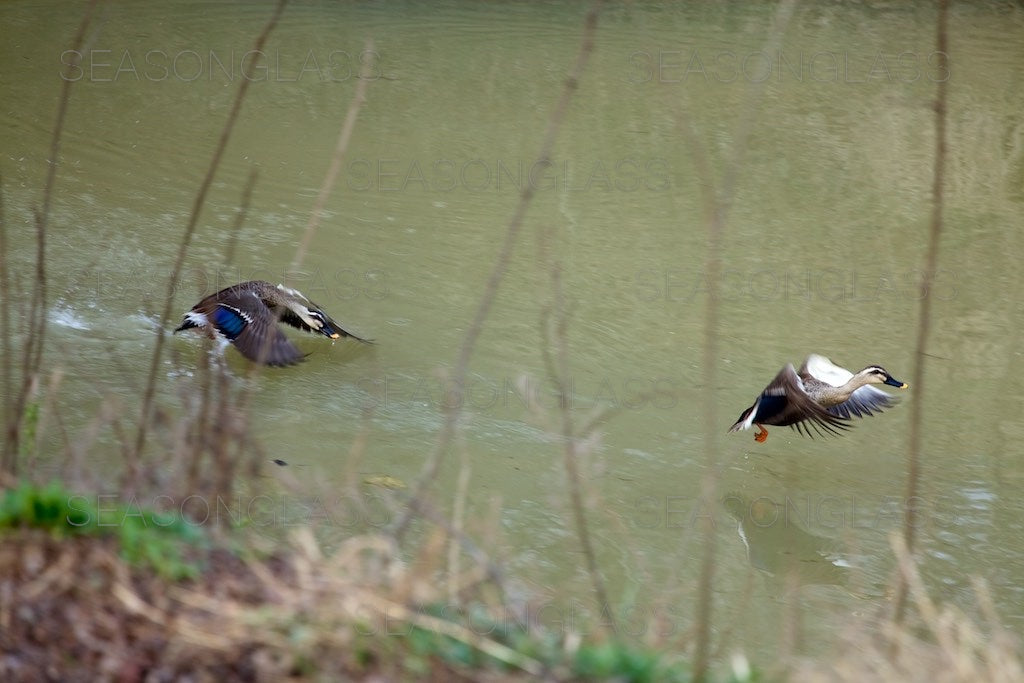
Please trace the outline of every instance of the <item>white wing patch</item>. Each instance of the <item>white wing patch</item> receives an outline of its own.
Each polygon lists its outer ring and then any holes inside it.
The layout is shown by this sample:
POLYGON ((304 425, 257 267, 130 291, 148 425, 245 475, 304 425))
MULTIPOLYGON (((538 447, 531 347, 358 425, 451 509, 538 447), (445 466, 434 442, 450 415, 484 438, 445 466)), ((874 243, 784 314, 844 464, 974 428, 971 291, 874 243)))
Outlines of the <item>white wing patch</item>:
POLYGON ((287 287, 281 283, 277 284, 277 288, 283 292, 288 295, 308 302, 309 300, 307 297, 297 290, 287 287))
POLYGON ((314 330, 319 330, 322 326, 322 322, 313 315, 309 308, 297 302, 290 302, 286 306, 299 317, 307 325, 314 330))
POLYGON ((753 407, 750 411, 749 414, 742 424, 742 429, 746 430, 750 428, 753 423, 756 416, 757 412, 760 402, 760 398, 759 396, 753 407))
POLYGON ((818 354, 811 354, 805 362, 806 369, 811 376, 834 387, 840 387, 844 385, 853 377, 853 373, 833 363, 827 358, 818 354))

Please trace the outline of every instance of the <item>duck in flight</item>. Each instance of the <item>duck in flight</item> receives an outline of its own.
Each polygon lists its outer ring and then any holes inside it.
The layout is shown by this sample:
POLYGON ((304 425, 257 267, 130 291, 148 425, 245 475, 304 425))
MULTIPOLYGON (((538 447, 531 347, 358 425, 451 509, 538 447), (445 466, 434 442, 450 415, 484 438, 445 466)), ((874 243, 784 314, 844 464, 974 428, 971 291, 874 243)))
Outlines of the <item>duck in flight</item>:
POLYGON ((366 344, 371 342, 344 329, 319 307, 297 290, 263 281, 255 280, 237 284, 205 297, 185 314, 181 324, 174 333, 195 328, 234 346, 250 361, 273 366, 287 366, 302 360, 305 355, 297 349, 277 325, 278 321, 308 332, 321 334, 331 339, 347 336, 366 344))
POLYGON ((813 437, 811 427, 820 435, 840 434, 840 430, 848 430, 851 417, 865 417, 895 405, 897 398, 871 385, 884 384, 903 389, 908 385, 894 378, 882 366, 870 365, 855 374, 833 363, 823 355, 811 354, 797 372, 791 364, 787 364, 757 398, 752 406, 743 412, 729 431, 734 432, 756 426, 755 440, 760 443, 767 439, 768 433, 763 425, 790 426, 805 435, 813 437))

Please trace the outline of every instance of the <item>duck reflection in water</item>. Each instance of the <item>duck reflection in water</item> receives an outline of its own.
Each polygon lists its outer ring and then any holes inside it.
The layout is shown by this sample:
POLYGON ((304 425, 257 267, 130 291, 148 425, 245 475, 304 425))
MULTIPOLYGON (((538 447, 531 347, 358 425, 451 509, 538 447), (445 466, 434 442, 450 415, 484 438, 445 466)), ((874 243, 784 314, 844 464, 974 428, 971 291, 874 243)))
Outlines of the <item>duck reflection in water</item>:
POLYGON ((779 503, 767 496, 761 496, 753 499, 731 491, 723 497, 722 503, 727 511, 738 523, 737 531, 752 567, 766 574, 772 582, 781 584, 791 577, 801 584, 845 585, 851 565, 840 551, 840 542, 812 534, 794 522, 798 512, 784 503, 779 503))

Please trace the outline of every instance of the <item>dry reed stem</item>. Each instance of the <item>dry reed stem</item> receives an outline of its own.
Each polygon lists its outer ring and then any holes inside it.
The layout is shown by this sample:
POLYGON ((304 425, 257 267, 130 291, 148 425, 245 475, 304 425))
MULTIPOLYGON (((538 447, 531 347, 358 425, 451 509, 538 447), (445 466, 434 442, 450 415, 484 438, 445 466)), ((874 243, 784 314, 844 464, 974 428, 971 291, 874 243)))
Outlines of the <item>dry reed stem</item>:
POLYGON ((451 516, 451 527, 455 533, 449 538, 448 565, 447 569, 448 589, 448 599, 451 604, 459 604, 459 593, 458 576, 461 572, 460 562, 461 550, 458 541, 458 536, 464 533, 464 519, 471 469, 471 462, 466 444, 462 443, 460 449, 461 460, 451 516))
MULTIPOLYGON (((706 155, 689 123, 681 118, 682 128, 694 157, 698 172, 704 172, 705 210, 711 212, 707 223, 708 245, 704 268, 709 284, 708 301, 705 311, 703 355, 703 387, 706 392, 716 392, 719 348, 719 311, 721 256, 727 215, 735 194, 737 182, 766 82, 762 79, 750 83, 734 137, 733 156, 725 167, 719 191, 715 192, 706 155)), ((698 584, 694 654, 694 680, 701 681, 705 679, 710 664, 712 604, 716 545, 716 530, 712 524, 705 524, 703 532, 703 551, 698 584)), ((718 450, 719 429, 716 398, 711 396, 704 403, 704 424, 705 474, 702 479, 701 494, 704 500, 716 500, 720 462, 718 450)), ((776 54, 795 9, 796 0, 784 0, 777 8, 772 26, 765 43, 762 54, 776 54)))
MULTIPOLYGON (((326 173, 302 238, 297 248, 292 264, 292 271, 297 270, 303 261, 317 231, 328 199, 334 186, 346 155, 359 112, 366 101, 366 89, 371 76, 369 60, 362 65, 362 72, 356 86, 355 93, 344 120, 329 167, 326 173)), ((366 39, 362 54, 374 54, 374 44, 371 39, 366 39)))
MULTIPOLYGON (((222 363, 213 362, 213 354, 206 353, 205 361, 200 365, 199 374, 200 397, 196 414, 193 438, 197 439, 196 444, 182 453, 185 463, 186 477, 185 486, 188 491, 198 491, 201 467, 204 454, 212 447, 216 450, 224 451, 226 440, 232 435, 228 429, 211 429, 211 419, 214 415, 212 394, 213 388, 213 369, 217 370, 217 376, 222 379, 226 372, 222 363)), ((223 264, 228 267, 233 261, 239 234, 244 224, 251 202, 252 195, 258 175, 257 169, 251 169, 241 196, 240 203, 228 235, 228 242, 224 249, 223 264)), ((219 398, 221 407, 231 400, 231 396, 222 394, 219 398)), ((224 387, 225 383, 221 381, 219 386, 224 387)))
POLYGON ((421 501, 418 508, 419 515, 431 523, 437 525, 446 531, 446 533, 458 540, 463 550, 484 570, 487 580, 494 584, 502 594, 506 594, 506 579, 503 568, 495 562, 463 531, 454 527, 448 517, 440 513, 433 505, 426 501, 421 501))
POLYGON ((7 265, 8 252, 6 219, 2 175, 0 175, 0 348, 2 380, 2 402, 4 421, 3 427, 4 433, 3 449, 0 453, 0 473, 14 474, 17 460, 14 445, 17 440, 17 424, 14 419, 11 387, 13 379, 10 316, 11 290, 7 265))
POLYGON ((52 369, 43 392, 43 402, 39 411, 35 431, 35 438, 27 465, 27 471, 31 472, 35 471, 35 459, 42 451, 44 435, 47 433, 48 421, 57 412, 56 405, 57 398, 60 394, 60 389, 64 376, 64 368, 59 366, 52 369))
MULTIPOLYGON (((519 201, 506 228, 504 239, 481 296, 476 311, 464 337, 452 374, 453 386, 464 386, 470 359, 508 267, 528 209, 534 196, 534 188, 527 182, 521 192, 519 201)), ((595 4, 586 16, 581 44, 575 65, 565 80, 561 94, 548 120, 535 165, 543 165, 548 162, 571 99, 576 90, 593 50, 599 5, 595 4)), ((444 422, 435 447, 425 464, 411 494, 408 506, 394 526, 394 534, 399 539, 403 536, 427 491, 436 478, 455 433, 462 408, 462 401, 454 401, 446 409, 444 422)))
MULTIPOLYGON (((917 500, 921 474, 920 460, 924 397, 925 367, 927 355, 927 342, 930 331, 932 302, 931 289, 937 270, 939 244, 943 227, 944 188, 947 144, 946 137, 947 122, 948 78, 938 80, 935 104, 935 153, 932 192, 932 213, 919 300, 919 312, 912 380, 916 399, 910 403, 910 425, 907 449, 907 476, 905 501, 917 500)), ((939 69, 948 74, 948 67, 948 0, 939 0, 936 33, 936 53, 939 69)), ((906 545, 912 551, 914 547, 917 522, 916 506, 909 505, 905 516, 903 532, 906 545)), ((903 620, 906 601, 906 588, 902 581, 898 585, 894 620, 898 622, 903 620)))
MULTIPOLYGON (((200 392, 194 418, 194 430, 189 428, 189 433, 184 434, 182 439, 176 441, 181 447, 179 451, 180 461, 185 463, 185 491, 198 491, 201 474, 201 467, 205 450, 205 437, 211 431, 210 427, 213 384, 212 378, 214 362, 212 353, 206 353, 206 344, 203 344, 203 360, 200 364, 197 372, 200 392), (194 438, 196 443, 189 443, 194 438)), ((186 410, 185 415, 191 415, 194 402, 183 395, 181 398, 186 410)), ((184 426, 186 418, 182 418, 179 426, 184 426)))
MULTIPOLYGON (((359 113, 366 100, 366 92, 371 73, 369 63, 363 63, 353 98, 349 105, 339 133, 335 148, 302 237, 297 247, 292 263, 291 270, 296 272, 304 260, 307 251, 319 227, 327 201, 335 185, 343 162, 345 158, 359 113)), ((270 351, 272 336, 268 335, 258 352, 258 360, 250 365, 247 372, 248 381, 241 390, 241 395, 237 402, 236 413, 240 417, 247 415, 252 393, 253 381, 264 366, 262 362, 270 351)), ((250 462, 250 471, 258 472, 261 459, 253 458, 250 462)), ((372 52, 374 43, 368 38, 363 49, 368 52, 372 52)), ((244 451, 243 444, 238 444, 239 455, 244 451)), ((278 321, 283 313, 282 309, 275 314, 278 321)))
MULTIPOLYGON (((941 661, 928 663, 942 673, 941 680, 970 681, 1020 681, 1024 675, 1018 644, 1003 630, 986 586, 979 579, 971 579, 983 615, 989 620, 994 633, 987 637, 983 635, 973 621, 957 610, 939 607, 929 596, 904 536, 895 533, 890 536, 890 544, 897 559, 901 579, 923 622, 937 642, 941 661)), ((902 637, 894 639, 896 646, 888 651, 897 657, 917 646, 911 635, 897 622, 892 622, 889 632, 902 637)))
POLYGON ((30 315, 30 335, 31 343, 26 346, 26 359, 32 359, 23 366, 25 374, 36 374, 40 364, 46 324, 46 295, 47 287, 46 264, 46 234, 56 178, 56 173, 60 163, 61 140, 70 101, 70 90, 74 81, 70 76, 71 70, 78 67, 80 59, 80 48, 84 41, 97 1, 92 0, 86 9, 73 41, 72 58, 62 75, 61 94, 58 101, 58 110, 49 154, 42 198, 42 206, 35 213, 37 229, 37 256, 35 278, 30 315))
POLYGON ((93 416, 85 426, 76 432, 75 441, 69 448, 67 466, 61 469, 62 478, 79 486, 97 487, 98 483, 86 465, 87 456, 89 451, 96 442, 101 431, 112 424, 123 411, 119 401, 115 396, 101 402, 99 411, 93 416))
MULTIPOLYGON (((584 499, 582 478, 579 469, 580 452, 588 449, 584 441, 593 437, 596 433, 576 435, 572 423, 570 390, 567 383, 570 376, 568 357, 568 319, 559 263, 552 263, 549 267, 554 304, 553 310, 547 312, 554 316, 554 330, 545 330, 545 338, 542 350, 551 380, 554 384, 560 398, 558 411, 561 422, 560 429, 563 445, 563 465, 565 469, 573 518, 589 578, 592 585, 599 613, 606 619, 610 633, 617 633, 615 614, 608 597, 607 590, 597 560, 587 521, 587 507, 584 499), (555 350, 555 357, 550 352, 553 345, 555 350)), ((603 626, 605 622, 603 618, 598 623, 603 626)))
MULTIPOLYGON (((296 272, 301 265, 319 227, 326 203, 332 191, 344 160, 359 112, 366 100, 366 88, 371 75, 369 62, 365 62, 362 67, 353 98, 349 105, 328 167, 302 237, 299 242, 289 272, 296 272)), ((257 361, 250 366, 248 376, 251 378, 257 374, 270 350, 273 338, 268 334, 257 355, 257 361)), ((373 51, 373 40, 367 39, 364 46, 364 53, 373 51)), ((275 314, 278 322, 284 311, 280 310, 275 314)))
MULTIPOLYGON (((2 470, 12 474, 16 474, 21 422, 41 364, 47 321, 47 302, 46 241, 49 216, 60 157, 61 142, 70 100, 70 90, 76 79, 71 78, 71 71, 79 66, 81 51, 98 0, 91 0, 76 31, 69 53, 73 56, 61 75, 61 91, 58 100, 58 109, 50 146, 40 208, 34 211, 36 229, 37 249, 32 293, 28 305, 28 333, 24 343, 21 366, 22 380, 12 407, 9 400, 5 398, 6 418, 2 470)), ((13 370, 10 366, 11 347, 9 340, 9 308, 4 303, 4 320, 5 392, 5 397, 11 396, 8 392, 13 370)), ((5 264, 3 280, 0 284, 5 302, 11 299, 5 264)), ((7 261, 6 245, 0 253, 0 261, 7 261)))
MULTIPOLYGON (((159 366, 166 335, 166 328, 172 316, 175 287, 179 277, 198 223, 198 219, 221 162, 251 83, 250 79, 242 78, 209 165, 195 197, 190 215, 172 268, 143 395, 138 428, 131 460, 126 465, 123 487, 131 491, 137 486, 141 467, 142 452, 145 444, 156 386, 159 366)), ((263 47, 281 16, 287 0, 278 0, 272 14, 248 53, 255 63, 263 53, 263 47)))
POLYGON ((250 171, 243 189, 238 209, 229 232, 228 240, 224 252, 224 266, 229 266, 233 263, 235 251, 240 233, 245 223, 251 204, 253 192, 259 175, 258 169, 254 167, 250 171))

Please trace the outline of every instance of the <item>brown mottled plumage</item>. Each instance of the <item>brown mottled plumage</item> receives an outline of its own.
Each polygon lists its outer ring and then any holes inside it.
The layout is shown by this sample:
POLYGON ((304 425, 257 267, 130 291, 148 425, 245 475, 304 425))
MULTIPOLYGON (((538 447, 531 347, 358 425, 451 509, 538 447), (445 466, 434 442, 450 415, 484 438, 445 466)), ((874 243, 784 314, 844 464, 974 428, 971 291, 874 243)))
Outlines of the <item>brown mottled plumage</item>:
POLYGON ((751 407, 744 411, 729 431, 738 431, 754 425, 759 430, 755 437, 758 442, 766 441, 768 432, 763 425, 791 426, 803 434, 812 437, 811 427, 820 435, 837 435, 849 428, 850 418, 871 415, 893 405, 897 399, 869 384, 882 383, 904 389, 906 384, 893 378, 882 366, 872 365, 854 374, 834 364, 823 356, 811 354, 797 373, 792 364, 787 364, 763 391, 751 407))
POLYGON ((275 287, 268 282, 255 280, 237 284, 205 297, 186 314, 181 324, 174 332, 195 328, 203 330, 212 336, 221 338, 231 343, 249 360, 274 366, 287 366, 302 360, 304 356, 276 325, 278 320, 296 328, 309 332, 322 334, 329 338, 350 337, 362 342, 370 342, 345 330, 321 309, 298 291, 279 285, 275 287))

